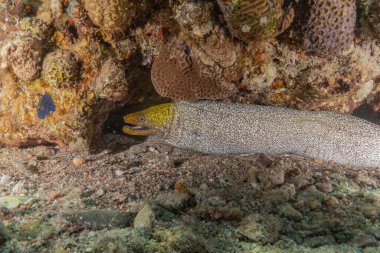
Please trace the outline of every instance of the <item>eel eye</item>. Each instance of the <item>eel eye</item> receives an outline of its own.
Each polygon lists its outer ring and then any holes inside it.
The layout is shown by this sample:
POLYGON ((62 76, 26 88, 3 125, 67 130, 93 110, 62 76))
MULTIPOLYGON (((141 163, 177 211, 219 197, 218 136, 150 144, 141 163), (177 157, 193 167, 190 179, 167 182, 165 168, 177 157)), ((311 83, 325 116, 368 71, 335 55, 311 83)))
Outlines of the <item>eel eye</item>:
POLYGON ((145 116, 139 116, 138 121, 141 122, 145 122, 146 119, 145 116))

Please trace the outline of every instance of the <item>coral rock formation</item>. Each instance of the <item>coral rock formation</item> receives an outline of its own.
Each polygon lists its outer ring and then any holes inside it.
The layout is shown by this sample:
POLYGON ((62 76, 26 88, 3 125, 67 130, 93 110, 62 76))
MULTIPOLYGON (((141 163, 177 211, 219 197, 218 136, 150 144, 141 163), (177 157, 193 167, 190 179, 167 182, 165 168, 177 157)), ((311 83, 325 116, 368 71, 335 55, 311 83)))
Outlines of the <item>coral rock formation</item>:
POLYGON ((199 38, 203 38, 206 35, 210 33, 213 28, 214 24, 211 18, 213 11, 211 3, 207 3, 191 1, 183 1, 185 2, 176 9, 176 19, 179 23, 185 32, 188 31, 188 33, 199 38))
POLYGON ((18 78, 23 81, 28 82, 32 81, 37 78, 39 74, 41 69, 40 65, 42 60, 42 46, 41 41, 27 35, 23 35, 17 36, 16 34, 16 38, 12 39, 5 43, 1 51, 1 55, 2 65, 3 68, 10 66, 18 78))
POLYGON ((87 11, 89 16, 94 23, 102 28, 106 29, 115 30, 125 30, 130 24, 133 18, 136 14, 138 1, 128 0, 84 0, 84 6, 87 11))
POLYGON ((128 84, 126 78, 125 70, 121 62, 118 62, 111 58, 104 63, 101 68, 100 73, 95 82, 94 90, 96 95, 102 98, 112 101, 121 101, 125 100, 128 94, 128 84))
POLYGON ((310 7, 310 15, 306 27, 306 35, 304 40, 305 46, 308 50, 327 54, 331 52, 335 52, 345 48, 353 42, 356 17, 356 4, 355 0, 312 0, 310 7))
POLYGON ((181 100, 214 99, 226 98, 236 92, 236 88, 235 85, 224 80, 221 74, 221 69, 216 66, 212 67, 204 64, 199 60, 195 58, 190 47, 185 44, 175 41, 166 44, 162 46, 158 58, 154 61, 151 74, 153 83, 156 90, 160 95, 171 98, 181 100))
POLYGON ((78 80, 80 76, 80 66, 79 62, 74 53, 66 50, 61 50, 59 49, 47 55, 43 63, 43 68, 42 75, 45 82, 51 85, 59 88, 64 87, 73 86, 78 80))
POLYGON ((283 9, 283 0, 218 0, 218 3, 224 15, 230 31, 233 36, 245 41, 264 39, 277 36, 286 30, 292 22, 294 17, 294 11, 291 7, 287 10, 283 9))
POLYGON ((372 1, 370 5, 368 7, 368 11, 366 17, 370 26, 372 29, 375 36, 380 39, 380 1, 372 1))

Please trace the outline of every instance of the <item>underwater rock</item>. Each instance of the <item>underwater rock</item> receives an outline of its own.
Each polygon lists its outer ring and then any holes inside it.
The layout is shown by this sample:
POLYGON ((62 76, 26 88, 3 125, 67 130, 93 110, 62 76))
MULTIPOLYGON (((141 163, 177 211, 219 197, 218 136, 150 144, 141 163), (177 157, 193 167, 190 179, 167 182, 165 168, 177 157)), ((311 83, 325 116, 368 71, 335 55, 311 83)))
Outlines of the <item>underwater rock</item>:
POLYGON ((106 99, 110 101, 122 101, 126 99, 128 94, 128 83, 126 79, 125 69, 121 62, 119 62, 112 58, 110 58, 104 62, 101 68, 99 75, 95 80, 94 91, 97 96, 103 99, 106 99))
POLYGON ((175 18, 179 23, 183 30, 183 32, 187 33, 191 36, 194 36, 198 38, 203 38, 212 31, 214 25, 212 20, 213 12, 213 5, 209 2, 207 3, 189 0, 182 3, 176 10, 176 14, 175 18))
POLYGON ((235 93, 236 89, 235 85, 225 80, 224 79, 221 73, 222 69, 217 66, 210 67, 195 58, 190 47, 186 44, 175 41, 162 45, 158 58, 154 61, 151 72, 153 84, 156 90, 161 96, 168 97, 179 100, 215 99, 225 98, 235 93))
POLYGON ((30 82, 37 78, 39 74, 41 69, 42 53, 42 42, 24 33, 17 33, 14 38, 9 40, 5 42, 1 49, 1 67, 6 68, 7 66, 11 66, 12 70, 19 79, 25 82, 30 82))
POLYGON ((380 1, 366 1, 369 2, 369 6, 367 8, 366 18, 369 24, 373 31, 373 33, 379 40, 380 38, 380 1))
POLYGON ((209 246, 203 236, 199 234, 195 231, 190 228, 183 226, 177 226, 169 229, 163 229, 155 231, 153 235, 157 242, 146 246, 145 252, 171 252, 194 253, 206 253, 211 252, 209 246))
POLYGON ((67 87, 73 87, 80 77, 80 64, 75 54, 67 50, 61 50, 59 49, 55 51, 48 54, 45 58, 43 63, 43 67, 42 76, 45 82, 53 86, 58 88, 67 87))
POLYGON ((151 238, 151 234, 147 231, 143 230, 138 230, 130 228, 126 228, 124 229, 119 229, 105 230, 99 235, 94 247, 94 252, 99 253, 103 253, 108 252, 106 253, 117 252, 128 252, 141 253, 145 252, 144 247, 151 238))
POLYGON ((246 217, 241 223, 237 230, 238 233, 255 242, 262 244, 273 243, 278 240, 280 230, 282 226, 280 219, 272 215, 267 215, 253 214, 246 217))
POLYGON ((325 54, 332 53, 343 49, 353 43, 356 18, 356 4, 355 0, 312 0, 310 6, 310 14, 306 26, 306 33, 304 43, 306 48, 311 51, 314 51, 325 54))
POLYGON ((0 222, 0 243, 2 243, 8 239, 9 239, 9 235, 7 230, 2 222, 0 222))
POLYGON ((153 226, 153 222, 154 222, 156 218, 156 214, 152 206, 148 204, 146 204, 138 213, 135 218, 134 223, 134 227, 137 228, 150 228, 153 226))
POLYGON ((284 2, 283 0, 236 0, 217 0, 218 3, 221 9, 230 31, 233 36, 247 42, 254 40, 261 40, 274 37, 285 31, 291 24, 294 17, 294 12, 293 8, 283 8, 284 2))
POLYGON ((50 27, 48 24, 41 20, 34 17, 27 17, 20 20, 19 25, 22 31, 26 32, 31 36, 37 39, 42 40, 49 34, 48 32, 50 27))
POLYGON ((105 209, 97 210, 81 211, 63 214, 63 217, 70 222, 88 227, 95 229, 114 228, 122 228, 131 226, 134 218, 136 214, 134 213, 122 212, 111 210, 105 209))
POLYGON ((96 25, 102 28, 112 30, 119 30, 123 31, 128 28, 136 14, 138 6, 140 1, 130 0, 92 0, 83 0, 84 6, 87 11, 89 16, 94 23, 96 25))
POLYGON ((251 92, 251 96, 242 94, 239 101, 249 103, 253 102, 281 106, 298 108, 304 110, 326 110, 344 112, 351 112, 364 103, 371 94, 378 92, 374 80, 380 73, 380 47, 374 41, 363 41, 339 53, 333 55, 328 59, 313 55, 307 55, 302 52, 298 52, 286 45, 280 44, 274 46, 266 42, 264 54, 268 60, 258 65, 250 54, 237 62, 243 61, 242 71, 243 75, 242 84, 251 92))
POLYGON ((191 201, 191 196, 188 194, 177 191, 172 191, 174 192, 168 192, 160 194, 156 197, 156 201, 169 210, 174 210, 178 211, 182 210, 188 206, 190 206, 189 205, 191 201))

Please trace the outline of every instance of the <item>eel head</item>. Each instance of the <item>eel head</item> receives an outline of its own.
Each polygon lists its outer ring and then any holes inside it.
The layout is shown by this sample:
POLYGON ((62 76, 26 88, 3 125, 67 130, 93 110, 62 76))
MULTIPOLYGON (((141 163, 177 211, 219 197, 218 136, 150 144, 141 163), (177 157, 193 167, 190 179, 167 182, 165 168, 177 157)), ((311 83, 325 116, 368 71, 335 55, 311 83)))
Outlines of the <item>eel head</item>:
POLYGON ((165 130, 169 125, 174 115, 174 106, 170 102, 165 104, 157 105, 141 111, 129 114, 123 117, 126 124, 123 128, 123 133, 130 135, 136 135, 145 136, 153 134, 156 130, 165 130))

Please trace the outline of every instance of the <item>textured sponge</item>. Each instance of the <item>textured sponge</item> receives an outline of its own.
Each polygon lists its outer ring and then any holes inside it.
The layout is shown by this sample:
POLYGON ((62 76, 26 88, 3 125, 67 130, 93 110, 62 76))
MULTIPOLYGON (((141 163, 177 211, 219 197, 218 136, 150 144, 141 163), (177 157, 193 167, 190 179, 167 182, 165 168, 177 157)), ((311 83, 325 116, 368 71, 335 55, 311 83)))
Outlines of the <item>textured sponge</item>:
POLYGON ((338 51, 343 49, 353 42, 356 17, 356 5, 355 0, 311 0, 310 13, 306 28, 305 46, 309 50, 327 54, 338 51))
POLYGON ((193 56, 191 48, 183 43, 176 42, 172 42, 167 44, 162 45, 158 58, 154 62, 151 73, 152 81, 156 90, 161 96, 168 97, 177 100, 217 99, 225 98, 235 93, 236 89, 235 85, 224 80, 222 76, 221 69, 217 65, 212 67, 204 64, 193 56))

